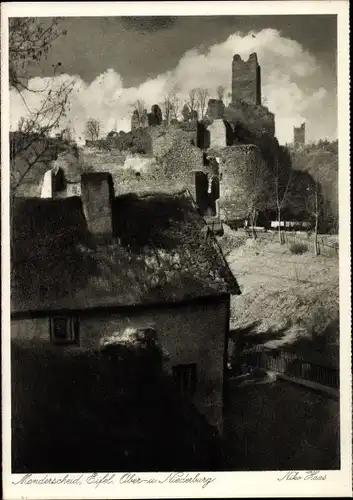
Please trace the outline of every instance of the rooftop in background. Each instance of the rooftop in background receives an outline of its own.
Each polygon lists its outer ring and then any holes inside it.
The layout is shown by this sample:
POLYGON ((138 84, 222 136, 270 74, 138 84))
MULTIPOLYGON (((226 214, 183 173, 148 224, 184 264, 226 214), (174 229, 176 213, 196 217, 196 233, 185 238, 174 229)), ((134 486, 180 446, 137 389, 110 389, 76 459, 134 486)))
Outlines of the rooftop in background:
POLYGON ((171 194, 157 193, 123 195, 113 199, 112 210, 113 239, 108 240, 92 234, 88 231, 81 200, 77 197, 62 199, 18 198, 15 205, 14 222, 14 245, 12 263, 12 313, 64 310, 80 310, 92 308, 142 305, 183 301, 228 293, 239 294, 240 290, 215 239, 198 213, 197 209, 188 191, 171 194))

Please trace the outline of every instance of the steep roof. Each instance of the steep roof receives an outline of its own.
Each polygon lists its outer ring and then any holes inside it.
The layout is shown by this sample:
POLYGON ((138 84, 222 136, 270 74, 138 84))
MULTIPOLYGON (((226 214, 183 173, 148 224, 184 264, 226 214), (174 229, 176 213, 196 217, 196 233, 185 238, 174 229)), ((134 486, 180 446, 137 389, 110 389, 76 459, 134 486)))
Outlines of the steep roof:
POLYGON ((14 211, 14 241, 12 257, 12 312, 43 311, 66 309, 83 309, 110 306, 126 306, 180 301, 228 293, 239 294, 239 288, 214 237, 208 230, 206 223, 199 215, 193 200, 187 191, 171 194, 128 194, 113 198, 113 217, 114 239, 109 241, 92 235, 88 232, 80 197, 62 199, 17 199, 14 211))

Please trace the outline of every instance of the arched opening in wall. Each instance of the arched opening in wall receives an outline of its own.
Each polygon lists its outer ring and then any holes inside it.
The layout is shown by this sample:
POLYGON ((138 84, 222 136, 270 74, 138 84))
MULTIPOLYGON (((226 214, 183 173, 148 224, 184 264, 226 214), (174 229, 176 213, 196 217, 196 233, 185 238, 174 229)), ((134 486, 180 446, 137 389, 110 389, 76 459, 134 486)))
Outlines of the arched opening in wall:
POLYGON ((53 170, 52 173, 51 180, 52 178, 52 196, 54 197, 58 194, 66 190, 66 183, 65 174, 62 168, 60 166, 57 171, 53 170))
POLYGON ((207 214, 206 213, 208 205, 208 180, 207 175, 203 172, 199 171, 195 173, 195 181, 196 201, 197 205, 202 216, 207 214))

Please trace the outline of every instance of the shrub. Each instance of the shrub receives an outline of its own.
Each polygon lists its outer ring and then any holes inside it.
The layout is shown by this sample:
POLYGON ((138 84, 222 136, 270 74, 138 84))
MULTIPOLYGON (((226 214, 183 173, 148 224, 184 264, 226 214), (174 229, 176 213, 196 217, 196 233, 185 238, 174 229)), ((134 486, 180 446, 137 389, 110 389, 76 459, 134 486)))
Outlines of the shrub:
POLYGON ((299 255, 304 253, 308 251, 308 247, 306 244, 300 243, 292 243, 289 248, 290 252, 293 254, 299 255))
POLYGON ((222 250, 224 256, 228 256, 233 250, 241 246, 246 242, 244 237, 237 236, 235 232, 227 225, 223 223, 223 235, 216 238, 222 250))

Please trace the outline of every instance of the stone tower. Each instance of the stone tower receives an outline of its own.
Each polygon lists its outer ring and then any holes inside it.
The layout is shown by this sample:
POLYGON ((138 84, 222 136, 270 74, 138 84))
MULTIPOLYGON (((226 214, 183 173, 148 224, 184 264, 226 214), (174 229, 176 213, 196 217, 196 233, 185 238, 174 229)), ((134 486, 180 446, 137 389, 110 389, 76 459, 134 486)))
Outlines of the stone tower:
POLYGON ((300 127, 294 127, 294 145, 295 147, 299 147, 305 144, 305 123, 306 122, 302 123, 300 127))
POLYGON ((240 56, 237 54, 233 56, 232 67, 232 102, 242 101, 254 105, 261 105, 261 69, 258 63, 257 55, 256 53, 252 53, 247 61, 243 61, 240 56))

